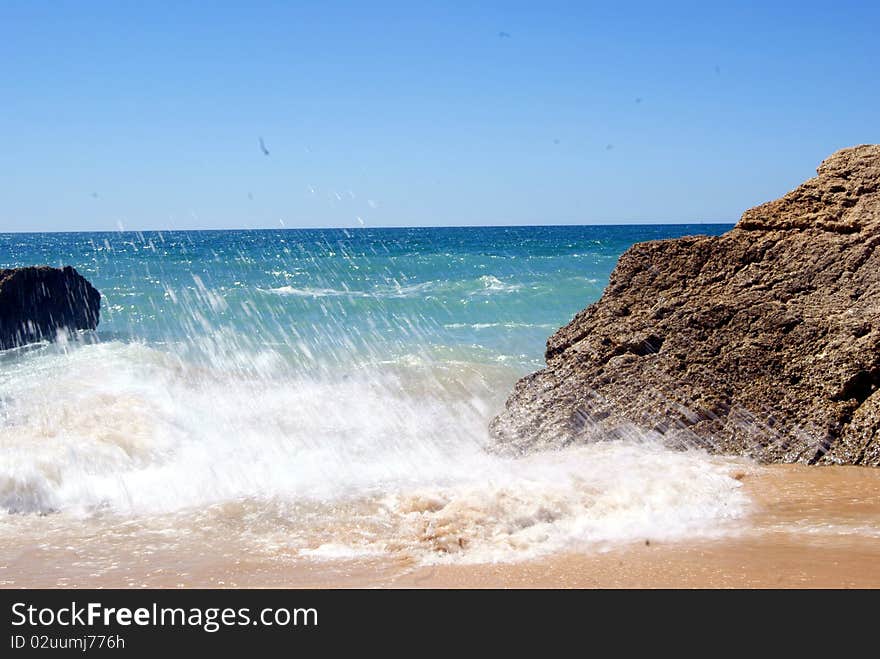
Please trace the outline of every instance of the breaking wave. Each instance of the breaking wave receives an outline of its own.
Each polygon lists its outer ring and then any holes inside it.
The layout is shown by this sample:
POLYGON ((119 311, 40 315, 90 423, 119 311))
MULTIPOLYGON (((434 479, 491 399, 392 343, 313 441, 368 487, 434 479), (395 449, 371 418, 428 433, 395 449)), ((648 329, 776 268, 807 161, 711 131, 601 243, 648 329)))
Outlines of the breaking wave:
POLYGON ((245 355, 215 351, 209 360, 195 360, 170 347, 162 349, 139 343, 108 342, 89 345, 44 346, 5 363, 0 380, 0 507, 10 513, 140 517, 197 510, 230 502, 299 502, 320 512, 297 524, 286 540, 302 554, 313 558, 401 551, 423 562, 515 560, 578 545, 717 533, 748 507, 731 463, 699 453, 673 453, 648 442, 606 443, 513 460, 486 452, 486 425, 512 377, 477 365, 449 370, 429 363, 359 364, 343 373, 315 373, 299 365, 292 355, 269 349, 245 355))
POLYGON ((402 284, 394 282, 377 285, 365 290, 343 287, 338 288, 321 286, 301 286, 285 285, 261 290, 265 293, 306 298, 409 298, 420 297, 430 294, 452 294, 461 293, 469 296, 511 293, 521 290, 523 285, 516 283, 506 283, 491 275, 484 275, 474 280, 456 281, 437 280, 410 284, 402 284))

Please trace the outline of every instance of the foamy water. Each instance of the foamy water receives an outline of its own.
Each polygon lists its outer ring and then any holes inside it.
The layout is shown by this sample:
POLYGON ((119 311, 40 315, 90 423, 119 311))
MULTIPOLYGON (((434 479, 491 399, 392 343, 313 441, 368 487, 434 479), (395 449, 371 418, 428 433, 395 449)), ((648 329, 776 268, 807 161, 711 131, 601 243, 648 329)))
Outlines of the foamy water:
POLYGON ((748 508, 733 473, 738 466, 702 454, 667 452, 647 437, 513 459, 486 452, 486 427, 498 399, 496 385, 505 372, 444 364, 360 364, 343 375, 310 376, 287 363, 283 354, 269 350, 251 357, 243 370, 239 354, 230 363, 194 364, 174 353, 139 344, 110 342, 84 345, 48 346, 22 354, 0 381, 6 419, 0 431, 0 506, 10 513, 53 515, 67 519, 112 518, 142 519, 154 515, 187 514, 229 502, 307 505, 313 514, 283 542, 272 533, 270 542, 314 558, 399 552, 428 562, 440 560, 487 561, 524 559, 570 546, 719 534, 748 508))
POLYGON ((635 428, 625 440, 518 458, 502 457, 489 450, 487 427, 517 378, 539 365, 545 336, 598 294, 617 254, 642 234, 619 229, 411 230, 386 233, 281 232, 212 234, 5 237, 5 251, 21 262, 73 262, 105 295, 101 328, 76 340, 9 351, 0 355, 0 506, 0 564, 24 542, 51 552, 82 551, 79 562, 100 574, 124 555, 136 556, 150 545, 185 554, 189 542, 220 543, 234 555, 258 555, 270 560, 335 560, 383 556, 424 564, 517 561, 566 550, 591 551, 647 540, 715 537, 735 531, 751 505, 737 476, 748 465, 695 452, 670 452, 635 428))

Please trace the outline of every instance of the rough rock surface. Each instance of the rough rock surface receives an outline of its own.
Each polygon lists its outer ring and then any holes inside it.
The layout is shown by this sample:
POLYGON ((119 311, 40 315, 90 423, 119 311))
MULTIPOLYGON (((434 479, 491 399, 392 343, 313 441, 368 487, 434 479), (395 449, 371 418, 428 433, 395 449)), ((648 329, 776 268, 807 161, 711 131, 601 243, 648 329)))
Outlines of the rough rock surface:
POLYGON ((60 330, 96 329, 99 321, 101 294, 73 268, 68 266, 61 269, 42 266, 0 270, 0 349, 6 349, 41 340, 54 340, 60 330))
POLYGON ((880 465, 880 248, 880 145, 864 145, 837 152, 820 165, 817 176, 781 198, 746 211, 734 229, 719 237, 693 237, 636 244, 622 255, 601 299, 584 310, 547 340, 546 368, 519 381, 504 410, 490 425, 499 448, 519 451, 591 441, 638 432, 675 445, 702 446, 712 451, 752 456, 762 461, 880 465))

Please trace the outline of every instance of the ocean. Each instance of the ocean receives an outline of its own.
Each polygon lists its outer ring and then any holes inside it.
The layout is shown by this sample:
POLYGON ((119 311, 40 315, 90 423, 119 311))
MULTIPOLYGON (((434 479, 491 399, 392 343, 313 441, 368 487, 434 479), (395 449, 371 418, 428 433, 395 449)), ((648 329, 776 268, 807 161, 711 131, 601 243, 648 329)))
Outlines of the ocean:
POLYGON ((232 585, 232 568, 250 560, 251 571, 365 560, 424 565, 515 562, 561 552, 600 552, 633 542, 719 537, 735 528, 752 506, 741 485, 744 460, 665 450, 652 441, 613 441, 513 459, 493 453, 486 427, 520 377, 541 367, 546 337, 600 296, 619 255, 637 241, 726 232, 728 225, 685 225, 1 234, 1 266, 72 265, 103 293, 100 327, 95 332, 0 353, 0 511, 0 580, 7 585, 184 584, 232 585), (40 569, 67 564, 65 576, 37 578, 40 569))

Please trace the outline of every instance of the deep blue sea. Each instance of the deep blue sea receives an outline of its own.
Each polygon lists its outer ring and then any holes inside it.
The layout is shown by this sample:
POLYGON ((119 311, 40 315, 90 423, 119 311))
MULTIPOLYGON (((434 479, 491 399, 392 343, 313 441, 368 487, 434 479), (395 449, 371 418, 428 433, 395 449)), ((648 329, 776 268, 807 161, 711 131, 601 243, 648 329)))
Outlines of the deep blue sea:
POLYGON ((739 485, 725 464, 702 455, 669 452, 657 443, 607 443, 515 460, 489 452, 487 427, 519 377, 542 366, 545 339, 586 305, 598 299, 620 254, 635 242, 726 231, 722 225, 642 226, 0 234, 0 266, 73 265, 103 293, 98 332, 0 353, 0 509, 14 514, 0 518, 0 566, 29 537, 50 562, 68 547, 83 545, 78 584, 109 578, 113 562, 148 561, 145 546, 166 556, 189 556, 221 538, 230 552, 280 560, 335 560, 378 555, 418 562, 516 560, 576 546, 713 532, 744 509, 739 485))

